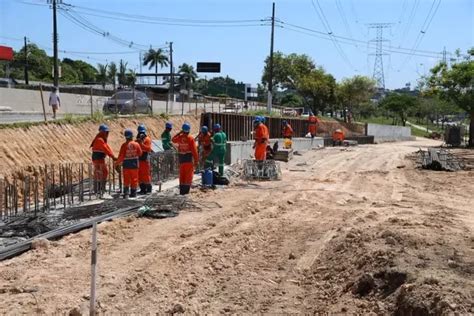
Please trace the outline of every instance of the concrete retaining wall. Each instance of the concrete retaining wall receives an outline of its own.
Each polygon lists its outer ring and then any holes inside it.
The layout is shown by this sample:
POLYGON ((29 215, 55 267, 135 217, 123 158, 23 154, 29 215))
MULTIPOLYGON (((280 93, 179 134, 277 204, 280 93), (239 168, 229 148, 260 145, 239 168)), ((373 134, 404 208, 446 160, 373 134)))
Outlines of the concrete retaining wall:
POLYGON ((377 143, 384 142, 397 141, 401 141, 414 140, 414 137, 411 136, 411 128, 409 127, 396 126, 375 124, 368 123, 366 129, 366 135, 374 136, 374 141, 377 143))
MULTIPOLYGON (((239 160, 246 159, 250 159, 254 153, 254 149, 252 147, 254 143, 253 141, 233 141, 227 143, 227 151, 226 164, 231 164, 235 163, 239 160)), ((324 139, 319 137, 312 138, 293 138, 293 150, 300 151, 309 150, 317 147, 324 146, 324 139)), ((283 146, 283 139, 270 139, 270 147, 278 140, 279 146, 283 146)))

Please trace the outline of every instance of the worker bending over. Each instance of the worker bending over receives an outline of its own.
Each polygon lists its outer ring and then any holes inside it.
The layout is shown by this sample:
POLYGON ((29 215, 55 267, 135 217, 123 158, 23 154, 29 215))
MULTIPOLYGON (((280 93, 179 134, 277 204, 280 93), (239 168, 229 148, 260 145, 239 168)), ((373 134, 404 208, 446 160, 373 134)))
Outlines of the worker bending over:
POLYGON ((308 119, 308 132, 311 136, 311 138, 314 138, 316 135, 318 125, 320 121, 318 118, 311 113, 311 114, 308 119))
POLYGON ((143 152, 140 146, 137 142, 133 141, 133 132, 129 129, 124 130, 124 134, 126 141, 121 145, 119 156, 116 162, 116 166, 122 165, 123 173, 123 179, 124 187, 123 192, 124 198, 128 197, 130 191, 130 197, 136 197, 137 190, 138 184, 138 179, 139 157, 141 157, 143 152))
POLYGON ((197 147, 193 137, 190 135, 190 131, 191 127, 189 123, 184 123, 182 126, 182 131, 173 137, 172 141, 177 149, 178 153, 180 167, 179 180, 179 186, 181 195, 189 194, 190 188, 193 180, 194 168, 198 166, 199 157, 198 156, 197 147))
POLYGON ((220 176, 223 177, 224 175, 224 170, 225 160, 227 141, 227 135, 222 130, 220 124, 215 124, 213 127, 214 134, 212 140, 213 146, 212 151, 206 161, 206 168, 213 168, 214 164, 214 160, 218 160, 218 171, 220 176))
POLYGON ((283 138, 286 138, 291 140, 293 135, 293 130, 290 124, 285 120, 283 120, 282 123, 282 134, 283 138))
POLYGON ((337 129, 333 132, 332 136, 333 142, 333 146, 342 146, 344 141, 345 136, 343 131, 341 129, 337 129))
POLYGON ((254 123, 254 138, 255 142, 253 147, 255 150, 255 154, 254 152, 255 159, 261 161, 266 160, 266 149, 269 137, 268 129, 263 122, 264 120, 261 116, 256 116, 254 123))
POLYGON ((207 157, 211 154, 212 148, 212 137, 210 132, 209 134, 208 127, 206 126, 202 126, 199 134, 195 138, 198 142, 199 147, 200 163, 201 167, 204 167, 207 157))
POLYGON ((92 161, 94 169, 94 192, 96 193, 103 192, 106 187, 106 183, 108 176, 108 169, 105 160, 106 156, 111 157, 114 161, 117 159, 113 153, 112 148, 108 145, 107 141, 109 133, 109 127, 104 124, 99 125, 99 133, 95 137, 90 146, 92 149, 92 161))
POLYGON ((152 150, 152 145, 151 138, 147 134, 145 125, 140 124, 137 129, 137 136, 136 141, 141 146, 142 154, 139 158, 139 169, 138 173, 139 179, 139 184, 140 190, 139 194, 147 194, 152 192, 151 175, 149 155, 152 150))

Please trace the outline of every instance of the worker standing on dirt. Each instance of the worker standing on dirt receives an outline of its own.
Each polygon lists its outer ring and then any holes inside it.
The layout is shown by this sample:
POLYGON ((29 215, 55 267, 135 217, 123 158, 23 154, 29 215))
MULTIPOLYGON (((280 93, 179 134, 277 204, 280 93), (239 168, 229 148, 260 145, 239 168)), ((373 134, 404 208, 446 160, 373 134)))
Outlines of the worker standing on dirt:
POLYGON ((333 146, 342 146, 345 138, 344 132, 341 129, 337 129, 333 132, 332 136, 333 142, 333 146))
POLYGON ((172 124, 171 122, 167 122, 165 125, 165 129, 161 135, 163 150, 167 151, 168 150, 172 150, 173 148, 173 146, 171 140, 171 136, 172 124))
POLYGON ((200 161, 201 167, 204 167, 205 165, 206 158, 211 154, 212 148, 212 138, 211 134, 210 134, 207 126, 202 126, 200 132, 194 140, 198 140, 200 161))
POLYGON ((224 175, 224 170, 225 160, 227 141, 227 135, 223 132, 220 124, 215 124, 213 127, 214 136, 213 134, 212 142, 213 146, 212 151, 206 161, 206 168, 213 168, 214 164, 214 160, 217 159, 218 161, 218 171, 220 176, 223 177, 224 175))
POLYGON ((266 149, 269 138, 268 132, 268 128, 263 123, 263 118, 259 116, 258 115, 255 119, 254 124, 254 138, 255 142, 253 147, 255 150, 255 154, 254 152, 255 159, 261 161, 266 160, 266 149))
POLYGON ((99 127, 99 133, 95 137, 90 146, 92 149, 92 161, 94 168, 94 192, 97 193, 104 191, 106 186, 106 182, 108 177, 108 169, 105 160, 106 156, 111 157, 114 161, 117 159, 113 153, 112 148, 108 145, 107 141, 109 133, 109 127, 105 124, 101 124, 99 127))
POLYGON ((291 140, 293 135, 293 130, 290 124, 285 120, 283 120, 282 123, 282 134, 283 138, 286 138, 291 140))
POLYGON ((146 132, 146 128, 144 124, 140 124, 137 129, 137 136, 136 140, 140 145, 142 152, 142 154, 139 159, 139 184, 140 190, 139 194, 146 194, 151 193, 152 189, 151 178, 149 155, 152 150, 152 144, 151 139, 146 132))
POLYGON ((115 164, 118 166, 122 165, 123 171, 123 178, 124 188, 123 190, 124 198, 127 198, 130 191, 130 197, 136 197, 137 190, 138 184, 138 179, 139 157, 141 157, 143 152, 140 146, 137 142, 133 141, 133 131, 129 129, 124 130, 124 134, 126 141, 121 145, 119 156, 115 164))
POLYGON ((318 125, 320 121, 318 118, 311 113, 308 119, 308 132, 311 136, 311 138, 314 138, 316 135, 318 125))
POLYGON ((194 168, 198 167, 199 158, 198 156, 197 147, 194 138, 190 135, 190 131, 191 127, 189 123, 184 123, 182 126, 182 131, 173 137, 172 141, 177 149, 179 156, 180 172, 179 176, 179 180, 180 194, 182 195, 189 194, 190 188, 193 180, 194 168))

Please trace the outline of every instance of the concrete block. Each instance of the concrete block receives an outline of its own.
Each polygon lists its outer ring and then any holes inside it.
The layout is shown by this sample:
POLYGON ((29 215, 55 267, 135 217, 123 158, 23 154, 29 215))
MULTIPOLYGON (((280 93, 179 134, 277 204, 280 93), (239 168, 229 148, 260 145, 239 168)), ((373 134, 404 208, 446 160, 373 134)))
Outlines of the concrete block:
POLYGON ((411 135, 411 127, 395 126, 367 123, 366 135, 374 136, 374 141, 377 143, 383 142, 398 141, 406 141, 415 139, 411 135))

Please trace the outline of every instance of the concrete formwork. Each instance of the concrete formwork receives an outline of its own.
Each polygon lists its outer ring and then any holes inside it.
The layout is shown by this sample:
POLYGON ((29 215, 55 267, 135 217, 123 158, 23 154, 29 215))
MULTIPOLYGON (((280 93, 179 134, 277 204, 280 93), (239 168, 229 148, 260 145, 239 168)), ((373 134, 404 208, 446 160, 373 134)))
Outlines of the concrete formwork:
POLYGON ((366 135, 374 136, 374 141, 377 143, 384 142, 397 141, 401 141, 414 140, 414 137, 411 136, 411 128, 409 127, 398 126, 384 125, 368 123, 366 127, 366 135))

